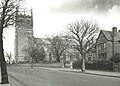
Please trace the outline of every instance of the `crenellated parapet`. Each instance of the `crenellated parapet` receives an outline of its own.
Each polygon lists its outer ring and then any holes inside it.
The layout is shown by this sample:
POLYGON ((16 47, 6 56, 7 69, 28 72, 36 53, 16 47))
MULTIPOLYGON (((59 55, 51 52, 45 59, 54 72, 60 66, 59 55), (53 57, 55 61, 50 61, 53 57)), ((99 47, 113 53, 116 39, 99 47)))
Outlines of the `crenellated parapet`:
POLYGON ((26 10, 18 10, 17 8, 16 17, 16 23, 15 23, 18 28, 31 29, 33 28, 33 17, 32 10, 24 11, 26 10))

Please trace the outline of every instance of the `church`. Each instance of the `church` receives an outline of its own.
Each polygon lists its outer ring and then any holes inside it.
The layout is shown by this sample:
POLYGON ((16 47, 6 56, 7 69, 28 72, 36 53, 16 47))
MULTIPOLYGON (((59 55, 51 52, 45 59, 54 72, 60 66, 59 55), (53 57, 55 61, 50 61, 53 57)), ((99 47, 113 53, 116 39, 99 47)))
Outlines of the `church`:
MULTIPOLYGON (((15 29, 15 39, 14 48, 15 58, 16 62, 30 62, 31 60, 30 52, 28 51, 32 50, 29 48, 38 48, 40 50, 42 48, 44 49, 45 53, 45 60, 56 60, 56 58, 54 58, 53 54, 50 49, 51 43, 46 39, 48 38, 36 38, 34 37, 33 24, 33 17, 32 10, 29 11, 31 12, 27 12, 23 11, 23 13, 22 13, 18 11, 16 14, 15 29)), ((69 45, 68 47, 63 54, 64 57, 65 55, 65 59, 66 61, 70 61, 72 59, 74 60, 81 59, 79 58, 80 56, 79 52, 75 49, 75 45, 74 45, 70 42, 69 41, 69 45)))
POLYGON ((30 53, 29 52, 30 48, 39 48, 39 50, 42 48, 44 48, 45 54, 45 60, 50 60, 48 59, 52 58, 49 50, 50 43, 47 39, 43 38, 36 38, 34 37, 33 24, 33 17, 32 10, 29 11, 31 12, 24 12, 26 11, 22 12, 18 11, 16 14, 15 29, 15 35, 14 50, 15 58, 16 62, 27 62, 31 61, 30 53))
POLYGON ((29 61, 30 57, 29 59, 29 52, 28 54, 27 49, 30 47, 28 46, 33 46, 34 42, 33 29, 33 23, 32 10, 28 13, 27 14, 24 10, 24 13, 18 11, 17 13, 16 11, 16 15, 15 28, 15 39, 14 48, 15 58, 16 62, 23 61, 29 61))

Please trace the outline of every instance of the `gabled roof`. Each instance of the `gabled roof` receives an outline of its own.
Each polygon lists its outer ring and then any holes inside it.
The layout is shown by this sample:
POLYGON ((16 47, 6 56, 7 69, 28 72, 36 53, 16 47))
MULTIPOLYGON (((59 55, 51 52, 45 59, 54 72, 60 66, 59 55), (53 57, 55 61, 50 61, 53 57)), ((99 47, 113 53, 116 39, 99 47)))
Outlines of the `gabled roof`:
POLYGON ((42 38, 42 41, 46 44, 52 44, 47 40, 49 39, 42 38))
POLYGON ((34 38, 34 42, 37 44, 50 44, 50 42, 45 38, 34 38))
POLYGON ((112 32, 111 31, 101 30, 102 34, 103 33, 107 40, 110 40, 108 41, 112 40, 112 32))

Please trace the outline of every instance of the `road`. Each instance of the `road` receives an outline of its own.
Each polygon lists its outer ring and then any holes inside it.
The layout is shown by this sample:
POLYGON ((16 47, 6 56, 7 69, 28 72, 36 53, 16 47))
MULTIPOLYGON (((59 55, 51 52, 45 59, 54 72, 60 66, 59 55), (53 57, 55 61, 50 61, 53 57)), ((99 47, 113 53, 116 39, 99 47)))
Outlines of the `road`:
POLYGON ((12 68, 8 68, 8 70, 10 82, 16 82, 20 84, 15 86, 20 86, 47 86, 120 86, 120 78, 110 77, 94 75, 79 73, 66 72, 62 71, 48 70, 37 68, 30 68, 14 67, 10 67, 12 68))

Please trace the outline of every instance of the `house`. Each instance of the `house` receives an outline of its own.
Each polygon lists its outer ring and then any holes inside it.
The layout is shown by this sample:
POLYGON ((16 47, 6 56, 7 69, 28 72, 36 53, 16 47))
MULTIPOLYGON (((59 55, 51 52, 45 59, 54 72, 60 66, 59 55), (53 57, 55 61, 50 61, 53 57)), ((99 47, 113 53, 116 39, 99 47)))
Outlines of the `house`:
POLYGON ((101 30, 97 39, 96 44, 96 59, 100 59, 103 60, 101 59, 107 60, 117 53, 120 53, 120 42, 119 44, 120 36, 120 32, 119 30, 118 32, 116 27, 114 27, 113 26, 112 31, 101 30))

